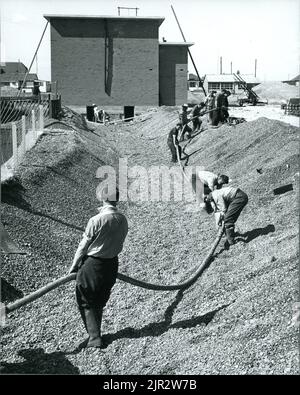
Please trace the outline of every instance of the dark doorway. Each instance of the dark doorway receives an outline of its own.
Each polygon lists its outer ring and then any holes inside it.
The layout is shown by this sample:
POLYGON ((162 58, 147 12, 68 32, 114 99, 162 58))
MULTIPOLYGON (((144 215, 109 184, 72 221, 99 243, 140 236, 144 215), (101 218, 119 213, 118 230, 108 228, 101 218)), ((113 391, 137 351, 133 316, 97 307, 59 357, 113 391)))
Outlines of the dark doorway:
POLYGON ((133 119, 131 118, 134 118, 134 106, 124 106, 124 119, 129 121, 133 119))

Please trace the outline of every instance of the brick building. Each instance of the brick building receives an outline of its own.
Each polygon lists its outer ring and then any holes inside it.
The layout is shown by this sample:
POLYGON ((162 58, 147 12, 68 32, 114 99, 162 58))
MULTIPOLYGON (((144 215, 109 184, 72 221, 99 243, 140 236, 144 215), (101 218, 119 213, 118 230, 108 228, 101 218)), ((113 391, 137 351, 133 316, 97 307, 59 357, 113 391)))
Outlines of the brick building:
POLYGON ((45 15, 51 26, 51 81, 56 81, 63 100, 68 105, 83 106, 93 102, 103 106, 142 106, 179 105, 187 100, 187 48, 192 43, 159 43, 158 38, 159 25, 164 21, 163 17, 84 16, 57 15, 45 15))
POLYGON ((188 74, 187 65, 187 48, 193 44, 191 43, 179 43, 163 42, 159 44, 159 87, 160 105, 179 105, 185 103, 187 100, 187 72, 188 74))

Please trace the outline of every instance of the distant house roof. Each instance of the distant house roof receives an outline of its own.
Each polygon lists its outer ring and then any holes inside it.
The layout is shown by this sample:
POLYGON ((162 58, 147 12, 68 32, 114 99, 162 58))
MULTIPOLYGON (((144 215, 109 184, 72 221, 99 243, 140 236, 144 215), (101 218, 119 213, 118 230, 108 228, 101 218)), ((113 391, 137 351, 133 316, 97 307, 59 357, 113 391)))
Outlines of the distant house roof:
MULTIPOLYGON (((192 73, 189 73, 189 81, 199 81, 199 79, 197 75, 192 73)), ((200 77, 203 82, 205 77, 205 75, 204 77, 200 77)))
MULTIPOLYGON (((26 73, 6 73, 6 72, 0 75, 0 81, 3 82, 14 82, 23 81, 25 77, 26 73)), ((29 73, 26 78, 26 81, 32 82, 33 81, 38 80, 37 74, 33 73, 29 73)))
MULTIPOLYGON (((222 82, 226 82, 230 83, 237 82, 237 80, 233 74, 208 74, 204 77, 206 78, 208 82, 216 82, 214 83, 222 82)), ((239 74, 241 78, 247 82, 249 84, 258 84, 260 83, 259 79, 254 76, 255 75, 245 74, 239 74)))
POLYGON ((0 71, 2 76, 3 74, 4 73, 26 73, 28 70, 26 66, 23 63, 19 62, 1 62, 0 65, 0 71))

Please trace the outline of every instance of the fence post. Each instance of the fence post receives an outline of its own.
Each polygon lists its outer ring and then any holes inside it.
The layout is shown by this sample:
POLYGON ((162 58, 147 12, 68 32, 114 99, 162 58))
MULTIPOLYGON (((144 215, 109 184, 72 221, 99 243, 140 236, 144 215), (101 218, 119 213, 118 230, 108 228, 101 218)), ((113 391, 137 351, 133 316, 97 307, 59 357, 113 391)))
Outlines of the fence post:
POLYGON ((39 128, 41 132, 43 132, 44 126, 43 108, 43 105, 39 105, 39 128))
POLYGON ((21 149, 21 157, 22 159, 25 154, 26 150, 26 118, 24 114, 22 117, 22 132, 21 149))
POLYGON ((12 139, 13 157, 13 169, 16 169, 18 165, 18 156, 17 139, 17 130, 16 123, 14 122, 12 122, 12 139))
POLYGON ((33 144, 37 139, 36 122, 35 110, 32 110, 32 118, 31 116, 32 122, 32 134, 33 144))

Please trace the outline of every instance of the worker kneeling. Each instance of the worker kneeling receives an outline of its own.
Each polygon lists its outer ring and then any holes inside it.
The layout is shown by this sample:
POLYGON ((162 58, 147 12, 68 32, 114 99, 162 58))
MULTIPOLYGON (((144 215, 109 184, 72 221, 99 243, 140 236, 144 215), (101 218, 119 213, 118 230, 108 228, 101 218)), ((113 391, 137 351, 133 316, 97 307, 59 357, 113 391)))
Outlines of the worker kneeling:
POLYGON ((87 225, 81 241, 75 254, 69 273, 77 272, 76 281, 76 299, 79 311, 89 337, 82 347, 92 347, 99 348, 102 346, 101 337, 101 332, 102 312, 109 299, 112 288, 115 284, 118 272, 118 255, 122 250, 124 241, 128 231, 128 225, 126 217, 115 208, 119 198, 119 194, 117 190, 115 195, 107 198, 102 198, 104 206, 99 209, 99 214, 90 218, 87 225))
POLYGON ((216 222, 217 226, 221 226, 223 220, 224 220, 225 230, 227 240, 229 245, 233 245, 235 242, 235 234, 234 230, 235 224, 244 207, 245 207, 248 202, 248 198, 247 194, 240 189, 231 186, 227 186, 213 191, 209 194, 206 200, 211 203, 214 207, 216 222))

